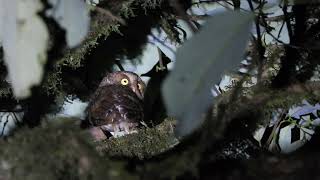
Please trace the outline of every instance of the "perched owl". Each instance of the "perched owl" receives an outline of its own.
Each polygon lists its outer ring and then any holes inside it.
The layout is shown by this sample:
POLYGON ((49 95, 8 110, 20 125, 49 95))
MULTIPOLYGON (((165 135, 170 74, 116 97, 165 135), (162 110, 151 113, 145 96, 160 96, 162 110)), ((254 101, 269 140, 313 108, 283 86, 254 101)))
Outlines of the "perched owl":
POLYGON ((145 84, 137 74, 131 72, 123 71, 119 71, 117 72, 109 73, 104 77, 89 104, 88 109, 88 114, 89 120, 94 127, 90 130, 94 137, 98 140, 106 138, 105 133, 107 132, 116 134, 128 134, 136 131, 139 124, 143 120, 144 116, 143 107, 143 98, 144 96, 145 84))

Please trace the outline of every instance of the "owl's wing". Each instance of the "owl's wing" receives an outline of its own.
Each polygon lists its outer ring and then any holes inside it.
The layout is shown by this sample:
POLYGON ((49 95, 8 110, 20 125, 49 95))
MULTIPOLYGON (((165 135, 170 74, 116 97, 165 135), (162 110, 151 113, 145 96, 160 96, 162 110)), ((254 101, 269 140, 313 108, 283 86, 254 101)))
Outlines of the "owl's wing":
POLYGON ((116 125, 120 125, 128 123, 138 123, 143 120, 143 107, 142 102, 133 91, 127 87, 115 85, 109 85, 111 86, 100 87, 95 94, 95 95, 89 105, 89 117, 94 126, 106 126, 110 125, 110 127, 116 125))

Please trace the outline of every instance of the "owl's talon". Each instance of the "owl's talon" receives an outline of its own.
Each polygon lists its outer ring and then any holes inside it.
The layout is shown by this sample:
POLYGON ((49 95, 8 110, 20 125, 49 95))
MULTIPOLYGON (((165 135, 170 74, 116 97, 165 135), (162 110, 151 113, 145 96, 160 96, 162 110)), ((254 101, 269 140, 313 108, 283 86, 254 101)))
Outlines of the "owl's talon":
POLYGON ((148 126, 144 121, 140 121, 140 124, 147 128, 148 128, 148 126))
POLYGON ((102 130, 101 128, 97 127, 93 127, 89 129, 89 132, 95 141, 100 141, 108 138, 102 130))

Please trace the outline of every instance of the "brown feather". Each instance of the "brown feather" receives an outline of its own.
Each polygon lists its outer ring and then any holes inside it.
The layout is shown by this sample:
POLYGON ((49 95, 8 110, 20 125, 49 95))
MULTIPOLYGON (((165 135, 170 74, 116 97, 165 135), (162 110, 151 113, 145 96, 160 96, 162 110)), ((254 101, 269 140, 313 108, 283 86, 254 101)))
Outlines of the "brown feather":
POLYGON ((88 107, 88 111, 89 119, 93 126, 99 127, 104 130, 111 132, 124 131, 128 133, 137 129, 137 127, 144 117, 143 108, 143 101, 142 99, 144 91, 145 85, 138 75, 130 72, 121 72, 110 73, 103 79, 91 100, 88 107), (129 79, 128 85, 123 85, 120 83, 123 78, 129 79), (140 89, 138 88, 140 83, 140 89))

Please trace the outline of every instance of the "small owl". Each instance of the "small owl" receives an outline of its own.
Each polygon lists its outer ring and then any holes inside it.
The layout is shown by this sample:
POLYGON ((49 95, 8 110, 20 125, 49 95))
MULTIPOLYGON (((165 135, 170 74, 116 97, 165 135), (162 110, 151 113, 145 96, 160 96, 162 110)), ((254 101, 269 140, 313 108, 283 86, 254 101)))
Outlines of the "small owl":
POLYGON ((143 101, 145 86, 145 84, 137 74, 131 72, 123 71, 119 71, 117 72, 109 73, 104 77, 89 104, 88 108, 88 112, 89 120, 94 127, 90 130, 96 140, 106 139, 105 133, 107 132, 115 134, 116 137, 118 133, 119 134, 128 134, 136 131, 139 124, 143 120, 144 116, 143 107, 143 101))

